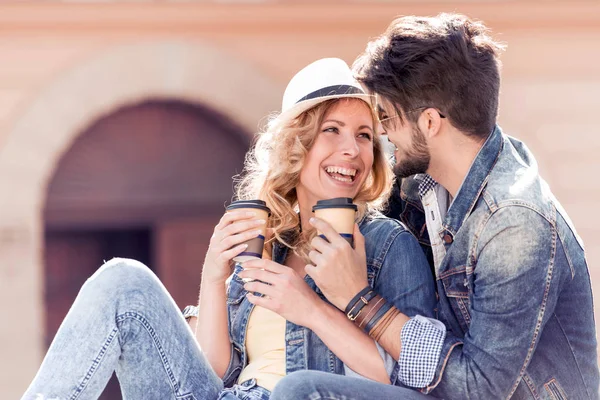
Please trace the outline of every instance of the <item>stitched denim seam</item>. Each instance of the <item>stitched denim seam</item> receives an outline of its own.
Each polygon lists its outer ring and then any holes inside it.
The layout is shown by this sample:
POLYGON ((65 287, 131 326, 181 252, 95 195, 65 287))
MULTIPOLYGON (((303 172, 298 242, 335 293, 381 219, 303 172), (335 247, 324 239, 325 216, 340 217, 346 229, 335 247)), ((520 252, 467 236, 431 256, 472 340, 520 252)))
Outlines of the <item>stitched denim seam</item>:
POLYGON ((560 242, 561 248, 564 253, 571 272, 571 279, 574 279, 575 275, 575 270, 573 264, 566 247, 560 234, 558 234, 558 239, 560 242))
MULTIPOLYGON (((546 275, 546 283, 543 298, 534 332, 526 358, 523 363, 519 376, 523 376, 530 361, 533 355, 536 341, 540 333, 543 320, 546 309, 552 278, 556 253, 557 231, 556 226, 551 226, 552 238, 552 245, 548 269, 546 275)), ((512 396, 516 390, 519 382, 518 378, 510 392, 508 398, 512 396)))
POLYGON ((495 211, 498 207, 498 206, 494 200, 492 195, 488 193, 488 191, 487 190, 482 193, 482 198, 483 200, 486 204, 488 208, 491 212, 495 211))
POLYGON ((466 266, 462 265, 461 265, 454 268, 449 269, 438 276, 438 280, 444 279, 450 276, 466 272, 466 266))
POLYGON ((73 394, 70 398, 70 400, 76 400, 83 392, 87 386, 88 383, 96 372, 104 357, 108 348, 113 342, 118 332, 118 328, 114 328, 110 333, 105 341, 104 345, 101 347, 100 351, 96 357, 93 361, 85 376, 73 394))
MULTIPOLYGON (((487 215, 480 223, 478 231, 473 235, 474 239, 470 251, 471 257, 474 264, 477 260, 477 257, 475 256, 479 238, 480 238, 481 234, 485 229, 491 217, 504 208, 515 207, 523 207, 535 212, 546 221, 549 223, 551 229, 557 230, 556 219, 556 209, 552 208, 554 218, 550 218, 546 215, 538 208, 528 203, 520 201, 506 201, 499 204, 497 209, 487 215)), ((553 241, 553 245, 555 246, 555 241, 553 241)))
MULTIPOLYGON (((482 195, 489 179, 489 173, 488 173, 481 185, 481 186, 467 209, 467 211, 464 216, 462 221, 460 223, 459 230, 464 223, 471 214, 477 203, 479 199, 482 195)), ((444 228, 448 231, 452 233, 452 237, 456 235, 456 232, 448 226, 445 225, 444 228)), ((489 171, 492 170, 497 160, 497 157, 492 166, 489 171)))
MULTIPOLYGON (((573 351, 573 347, 570 342, 568 336, 564 330, 560 320, 556 314, 554 313, 553 315, 556 320, 558 325, 566 340, 569 346, 569 350, 570 350, 578 370, 579 376, 581 377, 585 376, 581 370, 579 363, 575 354, 573 351)), ((589 398, 591 399, 592 397, 588 391, 588 385, 584 385, 585 388, 589 398)))
MULTIPOLYGON (((477 249, 479 245, 479 240, 483 231, 485 230, 489 221, 493 215, 497 212, 498 208, 496 208, 493 212, 491 211, 485 215, 484 219, 480 223, 478 229, 473 236, 473 241, 471 247, 468 251, 467 257, 472 263, 472 265, 475 265, 477 261, 477 249)), ((466 270, 466 265, 465 268, 466 270)))
POLYGON ((336 357, 332 351, 328 349, 328 360, 329 372, 334 373, 335 373, 336 357))
POLYGON ((509 207, 524 207, 533 211, 540 215, 543 218, 554 228, 556 228, 556 210, 553 206, 550 211, 550 215, 545 214, 542 209, 534 204, 525 201, 519 200, 504 200, 498 204, 498 209, 509 207))
MULTIPOLYGON (((463 297, 457 297, 457 303, 465 320, 467 327, 470 325, 471 319, 470 313, 469 313, 467 304, 466 306, 463 297)), ((468 296, 466 299, 468 300, 468 296)))
POLYGON ((126 313, 118 315, 116 319, 117 324, 120 324, 127 319, 135 320, 141 324, 152 339, 154 345, 158 352, 173 391, 175 397, 181 396, 179 384, 176 379, 170 365, 165 352, 154 329, 144 316, 135 312, 126 312, 126 313))
MULTIPOLYGON (((540 398, 534 383, 529 376, 530 375, 526 372, 523 376, 523 380, 528 387, 532 395, 535 400, 539 400, 540 398)), ((510 398, 511 397, 507 397, 507 400, 510 398)))

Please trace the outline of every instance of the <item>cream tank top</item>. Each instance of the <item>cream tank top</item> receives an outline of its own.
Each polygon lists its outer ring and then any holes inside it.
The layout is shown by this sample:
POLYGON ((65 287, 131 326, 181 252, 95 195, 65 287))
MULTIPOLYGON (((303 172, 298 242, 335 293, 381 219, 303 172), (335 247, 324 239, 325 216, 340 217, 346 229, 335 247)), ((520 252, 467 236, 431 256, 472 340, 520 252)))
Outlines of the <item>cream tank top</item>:
POLYGON ((256 379, 258 385, 270 391, 272 391, 278 381, 286 375, 285 354, 285 344, 286 320, 277 314, 260 306, 255 306, 251 313, 248 323, 246 339, 246 347, 249 363, 242 371, 238 379, 238 384, 253 378, 256 379))

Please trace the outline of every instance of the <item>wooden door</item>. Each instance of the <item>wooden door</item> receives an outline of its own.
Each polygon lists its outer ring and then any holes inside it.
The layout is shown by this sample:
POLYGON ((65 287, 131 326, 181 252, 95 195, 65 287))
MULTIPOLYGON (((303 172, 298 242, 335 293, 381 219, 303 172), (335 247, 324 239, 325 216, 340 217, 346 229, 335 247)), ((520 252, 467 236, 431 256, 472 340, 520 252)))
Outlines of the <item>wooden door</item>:
POLYGON ((189 304, 197 304, 202 268, 205 256, 214 227, 218 221, 219 216, 213 217, 182 219, 163 222, 155 227, 154 247, 157 272, 168 291, 169 291, 180 308, 184 307, 189 304))

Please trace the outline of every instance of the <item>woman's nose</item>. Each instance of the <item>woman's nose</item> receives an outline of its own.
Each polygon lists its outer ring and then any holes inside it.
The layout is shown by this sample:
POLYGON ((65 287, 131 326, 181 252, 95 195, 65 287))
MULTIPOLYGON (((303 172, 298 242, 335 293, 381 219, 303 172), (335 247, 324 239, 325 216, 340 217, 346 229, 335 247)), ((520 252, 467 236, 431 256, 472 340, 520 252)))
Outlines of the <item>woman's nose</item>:
POLYGON ((358 156, 360 150, 357 142, 356 138, 352 137, 345 140, 344 145, 344 152, 343 150, 344 155, 351 156, 349 157, 354 157, 358 156))

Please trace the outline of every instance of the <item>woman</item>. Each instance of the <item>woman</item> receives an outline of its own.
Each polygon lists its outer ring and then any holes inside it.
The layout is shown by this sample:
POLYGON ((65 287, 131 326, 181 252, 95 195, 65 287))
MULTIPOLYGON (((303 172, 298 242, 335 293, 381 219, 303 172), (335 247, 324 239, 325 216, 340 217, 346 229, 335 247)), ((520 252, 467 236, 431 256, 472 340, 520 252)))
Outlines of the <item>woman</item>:
MULTIPOLYGON (((115 259, 105 264, 86 282, 57 334, 38 373, 23 398, 97 399, 115 369, 125 398, 228 399, 267 399, 276 382, 287 373, 306 368, 340 374, 356 374, 381 382, 396 383, 397 364, 344 313, 323 298, 309 275, 333 262, 364 264, 364 288, 374 287, 383 298, 368 320, 383 329, 383 304, 390 303, 409 315, 431 316, 435 300, 433 280, 426 261, 415 239, 397 222, 382 217, 375 210, 382 205, 390 186, 390 171, 376 131, 378 125, 368 99, 341 59, 322 59, 306 67, 291 80, 285 92, 281 114, 271 122, 247 157, 245 176, 238 185, 238 198, 265 200, 272 213, 268 222, 272 235, 265 247, 270 257, 245 262, 231 270, 231 260, 245 249, 243 242, 257 235, 256 228, 265 223, 250 212, 234 211, 226 213, 216 227, 204 262, 195 338, 164 288, 146 267, 132 260, 115 259), (327 241, 316 236, 312 214, 312 206, 319 200, 337 197, 352 197, 358 209, 354 249, 327 225, 322 225, 327 241)), ((349 315, 364 306, 362 322, 366 322, 368 306, 361 303, 349 315)))

